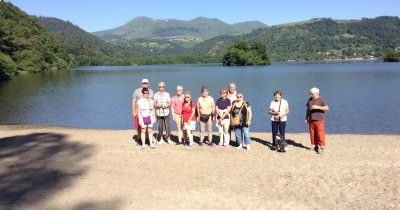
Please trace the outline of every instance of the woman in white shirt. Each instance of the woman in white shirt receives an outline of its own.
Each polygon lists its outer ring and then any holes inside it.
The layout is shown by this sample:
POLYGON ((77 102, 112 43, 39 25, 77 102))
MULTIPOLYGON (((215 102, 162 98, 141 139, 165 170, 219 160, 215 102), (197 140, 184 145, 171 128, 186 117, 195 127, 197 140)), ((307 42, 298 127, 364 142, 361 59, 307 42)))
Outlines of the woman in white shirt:
POLYGON ((145 149, 146 134, 148 135, 150 148, 155 148, 153 144, 153 124, 155 121, 155 113, 153 104, 153 100, 149 97, 149 91, 146 87, 142 89, 143 98, 139 99, 138 103, 138 110, 139 122, 141 129, 141 133, 142 149, 145 149))
POLYGON ((277 149, 277 145, 279 150, 285 153, 287 144, 285 140, 285 132, 286 126, 287 116, 289 113, 289 107, 288 102, 284 99, 282 97, 282 93, 279 89, 274 92, 274 99, 270 104, 268 113, 271 115, 272 138, 272 144, 273 144, 271 149, 273 150, 277 149), (277 141, 277 137, 279 138, 278 143, 277 141), (279 134, 278 136, 278 132, 279 130, 279 134))

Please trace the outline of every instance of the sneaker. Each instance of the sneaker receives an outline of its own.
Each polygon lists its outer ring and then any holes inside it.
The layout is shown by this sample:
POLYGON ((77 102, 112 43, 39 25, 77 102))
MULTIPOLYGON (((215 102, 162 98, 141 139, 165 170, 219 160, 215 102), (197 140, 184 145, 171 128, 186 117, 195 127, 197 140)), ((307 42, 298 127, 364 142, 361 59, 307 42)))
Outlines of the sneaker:
POLYGON ((201 141, 199 142, 199 146, 203 146, 204 143, 201 141))
POLYGON ((242 145, 240 143, 240 145, 235 148, 237 149, 242 149, 242 145))
POLYGON ((229 149, 230 146, 228 145, 223 145, 224 148, 229 149))
POLYGON ((167 142, 169 144, 171 144, 172 141, 171 141, 170 137, 168 137, 167 142))
POLYGON ((143 150, 147 147, 144 145, 142 145, 141 148, 143 150))
POLYGON ((158 144, 163 144, 163 140, 162 139, 158 141, 158 144))
POLYGON ((276 150, 276 146, 274 145, 273 145, 269 148, 272 150, 276 150))
POLYGON ((283 152, 287 152, 288 150, 288 146, 287 145, 283 147, 283 152))
POLYGON ((316 146, 314 147, 314 151, 318 153, 318 148, 320 147, 316 146))
POLYGON ((322 155, 324 152, 324 148, 322 147, 318 147, 318 152, 317 153, 322 155))
POLYGON ((151 149, 155 149, 155 147, 152 143, 150 146, 151 149))
POLYGON ((186 148, 191 149, 194 147, 192 146, 194 145, 190 144, 186 146, 186 148))
POLYGON ((246 148, 246 150, 251 150, 249 143, 246 148))

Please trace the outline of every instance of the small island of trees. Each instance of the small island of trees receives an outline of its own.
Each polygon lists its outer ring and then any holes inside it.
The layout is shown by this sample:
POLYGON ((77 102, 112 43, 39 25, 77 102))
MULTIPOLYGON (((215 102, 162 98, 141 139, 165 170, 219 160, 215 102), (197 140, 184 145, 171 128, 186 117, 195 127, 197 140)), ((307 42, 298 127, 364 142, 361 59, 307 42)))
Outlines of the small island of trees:
POLYGON ((267 54, 267 49, 266 45, 260 42, 256 42, 248 46, 247 42, 240 42, 229 47, 226 51, 223 56, 223 65, 228 66, 242 66, 263 65, 267 65, 271 64, 270 57, 268 53, 267 54))

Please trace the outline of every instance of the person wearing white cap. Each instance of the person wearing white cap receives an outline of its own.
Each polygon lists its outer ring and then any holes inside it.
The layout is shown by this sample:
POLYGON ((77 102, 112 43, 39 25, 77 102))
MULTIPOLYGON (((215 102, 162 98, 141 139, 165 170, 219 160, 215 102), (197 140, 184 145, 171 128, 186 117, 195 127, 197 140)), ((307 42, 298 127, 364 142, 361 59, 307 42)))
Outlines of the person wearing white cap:
POLYGON ((319 94, 319 90, 316 86, 310 89, 310 94, 312 96, 308 99, 306 113, 305 122, 308 123, 309 127, 310 136, 311 144, 314 145, 314 149, 318 154, 322 154, 324 152, 325 142, 324 116, 325 112, 329 110, 329 107, 325 100, 319 94))
POLYGON ((131 109, 132 115, 134 119, 134 128, 137 129, 137 139, 134 139, 138 142, 142 142, 140 141, 141 135, 141 129, 139 124, 138 115, 138 108, 137 103, 139 100, 139 99, 143 98, 142 90, 143 88, 147 88, 149 91, 149 95, 150 99, 152 99, 154 95, 154 93, 149 87, 149 80, 147 79, 142 79, 141 83, 141 87, 137 88, 134 92, 132 98, 131 109))

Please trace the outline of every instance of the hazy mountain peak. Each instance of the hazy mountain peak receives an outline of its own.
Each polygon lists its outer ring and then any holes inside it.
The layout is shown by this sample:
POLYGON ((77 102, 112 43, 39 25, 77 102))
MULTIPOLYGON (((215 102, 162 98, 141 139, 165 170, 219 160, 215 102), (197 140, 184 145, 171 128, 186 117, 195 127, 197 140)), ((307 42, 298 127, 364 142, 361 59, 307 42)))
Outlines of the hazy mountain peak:
POLYGON ((246 33, 258 28, 265 27, 265 24, 259 23, 255 24, 254 21, 231 25, 215 18, 197 17, 189 21, 173 19, 166 19, 162 20, 149 18, 150 17, 138 16, 121 26, 111 29, 92 33, 106 40, 115 40, 119 39, 124 40, 129 40, 142 38, 147 39, 165 39, 167 40, 172 39, 176 40, 176 38, 180 36, 179 40, 184 41, 187 39, 200 41, 220 35, 228 34, 246 33))

